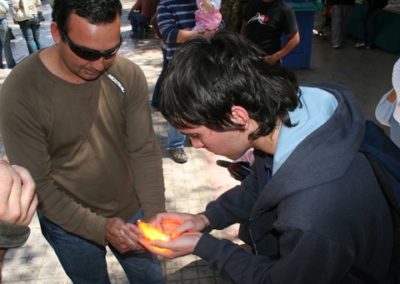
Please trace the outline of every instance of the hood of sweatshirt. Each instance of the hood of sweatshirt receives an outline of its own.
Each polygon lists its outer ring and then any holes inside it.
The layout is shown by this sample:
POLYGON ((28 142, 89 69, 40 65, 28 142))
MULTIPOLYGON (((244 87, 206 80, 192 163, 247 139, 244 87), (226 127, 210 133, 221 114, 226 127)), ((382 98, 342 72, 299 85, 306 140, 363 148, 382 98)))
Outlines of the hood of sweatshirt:
MULTIPOLYGON (((340 177, 344 174, 359 150, 364 135, 365 127, 365 120, 359 107, 349 90, 339 85, 327 83, 311 84, 310 86, 320 88, 334 95, 338 101, 338 105, 332 116, 320 127, 307 136, 294 150, 268 183, 267 187, 263 191, 256 203, 253 212, 257 211, 258 205, 262 206, 265 209, 273 208, 283 200, 289 196, 312 187, 327 183, 340 177)), ((260 163, 256 160, 260 158, 265 161, 265 156, 257 157, 257 152, 255 152, 256 158, 255 166, 256 170, 260 170, 260 163)))

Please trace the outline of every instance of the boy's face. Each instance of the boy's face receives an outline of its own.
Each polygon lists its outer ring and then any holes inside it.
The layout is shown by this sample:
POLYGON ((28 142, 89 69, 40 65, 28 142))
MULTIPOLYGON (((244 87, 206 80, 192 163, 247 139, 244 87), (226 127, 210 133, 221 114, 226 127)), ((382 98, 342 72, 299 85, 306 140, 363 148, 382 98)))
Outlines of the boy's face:
POLYGON ((204 148, 213 153, 227 157, 231 159, 237 159, 243 155, 251 146, 248 139, 248 135, 246 132, 238 130, 219 132, 212 130, 204 126, 195 126, 192 128, 188 128, 180 129, 181 132, 187 135, 191 142, 194 148, 204 148))

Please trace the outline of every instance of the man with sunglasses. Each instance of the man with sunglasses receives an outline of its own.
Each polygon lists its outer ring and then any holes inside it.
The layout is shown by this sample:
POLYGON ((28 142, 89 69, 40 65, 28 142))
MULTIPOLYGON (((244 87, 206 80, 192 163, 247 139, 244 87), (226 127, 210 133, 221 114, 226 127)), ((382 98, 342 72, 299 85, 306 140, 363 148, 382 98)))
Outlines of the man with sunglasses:
POLYGON ((133 223, 138 219, 147 219, 165 210, 165 202, 160 149, 153 129, 148 99, 148 86, 142 70, 134 63, 117 55, 122 42, 120 34, 121 4, 119 0, 56 0, 53 9, 53 21, 50 28, 55 45, 32 55, 16 66, 3 85, 0 98, 0 127, 10 161, 26 167, 36 181, 39 200, 38 214, 43 234, 55 251, 65 271, 74 283, 110 283, 105 257, 107 244, 118 260, 132 283, 162 283, 163 279, 160 265, 157 258, 138 244, 130 249, 123 239, 123 230, 128 222, 133 223))

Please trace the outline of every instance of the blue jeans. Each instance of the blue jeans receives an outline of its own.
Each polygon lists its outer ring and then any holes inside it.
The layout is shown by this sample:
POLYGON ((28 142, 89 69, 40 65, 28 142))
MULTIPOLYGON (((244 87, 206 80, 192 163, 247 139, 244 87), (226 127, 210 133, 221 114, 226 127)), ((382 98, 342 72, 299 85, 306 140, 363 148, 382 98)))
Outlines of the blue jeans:
POLYGON ((169 62, 166 58, 166 49, 163 47, 161 47, 163 58, 163 63, 161 71, 154 88, 151 104, 154 108, 158 109, 160 96, 161 87, 162 81, 164 77, 168 67, 169 62))
MULTIPOLYGON (((169 149, 183 148, 184 142, 185 142, 186 136, 183 134, 177 129, 168 124, 168 128, 167 147, 169 149)), ((161 85, 169 64, 169 60, 167 60, 166 55, 166 51, 163 47, 162 49, 163 59, 163 64, 161 72, 155 86, 151 103, 152 106, 158 109, 159 100, 161 85)))
MULTIPOLYGON (((84 239, 76 235, 69 233, 47 219, 42 214, 38 213, 41 229, 44 236, 49 243, 53 248, 64 270, 73 283, 94 284, 110 284, 110 279, 107 271, 106 254, 106 248, 84 239)), ((111 250, 123 268, 130 283, 164 283, 161 266, 156 256, 147 251, 139 253, 130 252, 122 254, 111 246, 109 246, 111 250)), ((144 217, 140 209, 139 212, 130 220, 134 222, 144 217)))
POLYGON ((168 125, 168 131, 167 144, 167 148, 170 149, 183 148, 184 143, 186 138, 187 137, 183 134, 177 129, 169 124, 168 125))
POLYGON ((38 18, 36 17, 32 17, 34 18, 28 20, 22 21, 18 23, 22 32, 24 38, 27 44, 28 50, 30 54, 40 49, 41 47, 39 39, 40 35, 40 22, 38 18))
POLYGON ((139 37, 143 37, 144 35, 145 29, 144 31, 144 26, 149 24, 151 18, 143 16, 140 12, 132 12, 130 15, 130 20, 132 28, 133 35, 139 37))
POLYGON ((10 33, 7 19, 1 19, 0 26, 0 62, 2 66, 2 54, 1 50, 3 50, 6 61, 8 68, 13 68, 16 64, 12 54, 11 45, 10 43, 11 37, 10 33))

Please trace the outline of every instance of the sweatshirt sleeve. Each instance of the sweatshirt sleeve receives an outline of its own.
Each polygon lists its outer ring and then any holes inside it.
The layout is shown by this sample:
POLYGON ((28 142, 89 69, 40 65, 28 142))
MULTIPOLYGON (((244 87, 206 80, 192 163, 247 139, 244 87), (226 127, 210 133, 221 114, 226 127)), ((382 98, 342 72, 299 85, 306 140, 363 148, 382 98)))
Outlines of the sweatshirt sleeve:
POLYGON ((0 248, 13 248, 21 246, 25 243, 28 238, 30 234, 30 229, 28 228, 30 227, 13 224, 6 223, 2 221, 0 221, 0 248))
POLYGON ((333 241, 318 235, 308 233, 292 228, 285 231, 279 241, 280 249, 280 255, 273 258, 266 256, 253 254, 246 251, 239 246, 227 240, 221 240, 207 234, 202 235, 193 253, 208 262, 210 267, 220 272, 222 276, 234 283, 244 284, 271 283, 340 283, 351 268, 354 261, 354 253, 345 247, 341 246, 333 241))
POLYGON ((255 175, 251 174, 239 185, 227 191, 215 200, 208 204, 204 213, 210 222, 210 226, 214 229, 222 229, 230 225, 248 220, 255 201, 258 195, 257 190, 257 181, 255 175))

